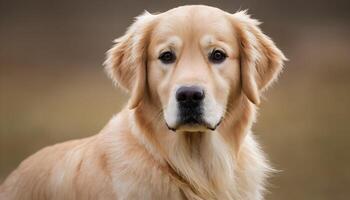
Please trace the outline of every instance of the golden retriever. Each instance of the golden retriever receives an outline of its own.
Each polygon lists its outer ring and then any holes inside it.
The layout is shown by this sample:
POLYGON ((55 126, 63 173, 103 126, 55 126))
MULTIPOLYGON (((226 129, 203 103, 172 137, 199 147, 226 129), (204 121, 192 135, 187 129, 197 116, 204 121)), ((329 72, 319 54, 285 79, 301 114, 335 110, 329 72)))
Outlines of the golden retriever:
POLYGON ((85 139, 71 141, 47 147, 26 159, 4 182, 0 190, 0 199, 31 199, 35 200, 44 199, 64 200, 79 199, 130 199, 161 200, 182 199, 205 200, 263 200, 264 182, 271 169, 250 130, 255 118, 256 108, 260 101, 261 94, 276 78, 282 68, 285 57, 270 38, 263 33, 258 26, 259 22, 242 11, 231 14, 209 6, 196 5, 179 7, 160 14, 145 13, 138 17, 128 30, 125 35, 115 40, 115 44, 108 52, 105 64, 106 70, 115 83, 130 93, 128 104, 118 115, 114 116, 99 134, 85 139))

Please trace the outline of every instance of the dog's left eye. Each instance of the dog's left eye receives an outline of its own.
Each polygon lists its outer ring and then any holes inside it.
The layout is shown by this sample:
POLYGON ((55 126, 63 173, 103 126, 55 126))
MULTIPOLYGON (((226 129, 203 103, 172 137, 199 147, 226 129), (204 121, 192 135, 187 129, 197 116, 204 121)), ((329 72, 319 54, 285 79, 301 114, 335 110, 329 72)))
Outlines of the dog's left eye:
POLYGON ((157 58, 160 60, 165 64, 169 64, 173 63, 176 59, 176 55, 172 52, 171 51, 168 51, 161 53, 159 57, 157 58))
POLYGON ((215 49, 210 53, 209 58, 209 60, 212 62, 217 64, 223 62, 226 58, 227 56, 223 51, 215 49))

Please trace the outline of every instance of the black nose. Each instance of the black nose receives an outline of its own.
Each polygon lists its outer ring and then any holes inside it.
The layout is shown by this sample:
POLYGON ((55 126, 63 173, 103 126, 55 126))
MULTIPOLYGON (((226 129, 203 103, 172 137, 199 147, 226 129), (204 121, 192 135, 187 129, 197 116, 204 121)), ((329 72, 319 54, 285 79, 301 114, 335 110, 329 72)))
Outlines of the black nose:
POLYGON ((197 86, 181 86, 176 92, 176 98, 178 102, 186 103, 187 102, 199 102, 203 100, 204 98, 204 90, 201 88, 197 86))

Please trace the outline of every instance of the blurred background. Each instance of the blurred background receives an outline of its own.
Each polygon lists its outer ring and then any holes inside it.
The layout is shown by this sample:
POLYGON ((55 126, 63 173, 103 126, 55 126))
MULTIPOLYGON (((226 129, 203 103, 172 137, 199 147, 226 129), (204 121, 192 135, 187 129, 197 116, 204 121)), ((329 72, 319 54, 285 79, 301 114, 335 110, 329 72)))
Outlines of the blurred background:
POLYGON ((25 158, 45 146, 75 138, 85 137, 98 133, 114 113, 118 112, 125 103, 128 96, 113 86, 105 74, 102 66, 106 50, 110 48, 113 39, 122 35, 135 16, 146 10, 152 12, 165 11, 176 6, 188 4, 205 4, 215 6, 233 13, 239 9, 249 9, 250 14, 264 22, 261 27, 270 36, 290 59, 278 83, 265 95, 266 99, 261 106, 259 118, 254 130, 273 164, 280 172, 271 179, 267 200, 344 200, 350 197, 350 59, 350 2, 345 0, 328 1, 324 0, 312 1, 295 0, 291 1, 271 0, 267 1, 249 0, 213 1, 131 1, 103 0, 99 1, 67 0, 53 1, 41 0, 19 1, 1 1, 0 7, 0 183, 25 158))

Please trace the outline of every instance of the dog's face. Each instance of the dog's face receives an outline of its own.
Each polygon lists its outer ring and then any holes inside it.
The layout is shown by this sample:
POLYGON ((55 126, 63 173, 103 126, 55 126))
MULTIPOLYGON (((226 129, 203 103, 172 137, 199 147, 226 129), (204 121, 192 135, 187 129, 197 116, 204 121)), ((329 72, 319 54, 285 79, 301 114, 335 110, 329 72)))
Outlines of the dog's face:
POLYGON ((202 132, 210 130, 215 130, 225 116, 229 104, 243 93, 253 103, 258 104, 260 93, 275 77, 281 69, 284 56, 267 36, 263 34, 257 26, 258 22, 249 18, 243 11, 232 15, 215 8, 204 6, 184 6, 157 15, 145 14, 138 19, 125 35, 117 40, 117 44, 110 50, 107 62, 107 68, 121 86, 133 92, 130 102, 131 108, 136 107, 145 96, 149 97, 163 112, 165 122, 169 129, 181 132, 202 132))
POLYGON ((160 20, 154 28, 150 40, 150 44, 148 48, 148 82, 150 88, 154 88, 154 92, 153 96, 157 96, 160 100, 163 110, 164 116, 167 126, 171 129, 179 131, 205 131, 209 129, 213 130, 217 127, 224 115, 231 87, 235 92, 239 87, 240 83, 239 56, 239 47, 231 23, 222 12, 213 12, 209 15, 208 10, 194 10, 187 9, 185 12, 181 10, 173 10, 165 14, 160 20))

